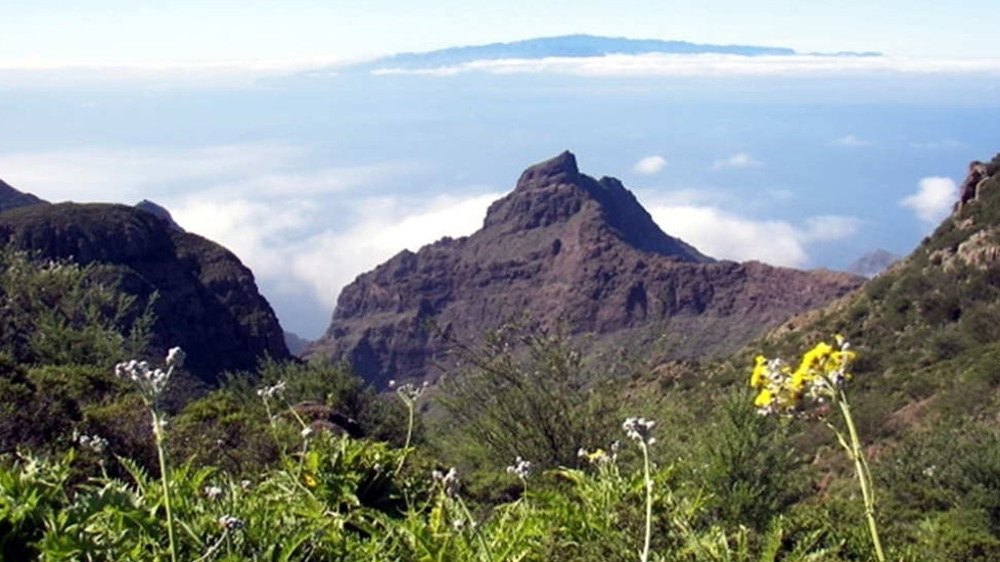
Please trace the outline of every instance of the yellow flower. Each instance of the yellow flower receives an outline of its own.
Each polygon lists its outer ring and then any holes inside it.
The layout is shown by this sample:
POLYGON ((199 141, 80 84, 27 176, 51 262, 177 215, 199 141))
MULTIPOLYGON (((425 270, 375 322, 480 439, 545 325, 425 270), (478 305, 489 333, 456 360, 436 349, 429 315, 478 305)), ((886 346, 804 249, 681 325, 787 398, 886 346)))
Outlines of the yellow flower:
POLYGON ((303 480, 305 484, 308 488, 314 488, 318 486, 318 482, 315 477, 308 473, 304 473, 303 476, 303 480))
POLYGON ((755 407, 760 408, 766 407, 771 404, 772 400, 772 395, 770 391, 766 389, 762 389, 755 399, 754 403, 755 407))
POLYGON ((766 359, 762 354, 755 357, 755 365, 750 378, 750 386, 753 388, 760 388, 764 383, 764 377, 766 365, 766 359))

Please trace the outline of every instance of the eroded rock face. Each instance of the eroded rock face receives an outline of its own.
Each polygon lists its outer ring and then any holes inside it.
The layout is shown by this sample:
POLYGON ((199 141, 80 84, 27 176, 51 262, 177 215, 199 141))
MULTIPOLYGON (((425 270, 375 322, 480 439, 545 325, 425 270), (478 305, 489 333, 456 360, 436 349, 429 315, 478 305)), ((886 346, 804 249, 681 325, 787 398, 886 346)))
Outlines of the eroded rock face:
POLYGON ((157 292, 154 305, 157 321, 153 329, 152 347, 163 350, 178 345, 187 352, 187 370, 212 385, 217 375, 226 370, 254 369, 259 358, 265 354, 277 359, 290 357, 284 342, 282 330, 269 304, 258 292, 252 273, 228 250, 204 238, 171 228, 167 222, 146 211, 122 205, 61 203, 50 205, 33 205, 4 212, 0 217, 0 243, 39 253, 41 257, 71 259, 81 264, 98 263, 110 266, 107 281, 145 303, 157 292))
POLYGON ((454 340, 470 341, 506 320, 528 314, 533 322, 546 327, 562 326, 573 333, 594 334, 605 343, 650 343, 666 335, 675 356, 690 357, 730 351, 795 313, 823 304, 861 285, 862 278, 828 271, 806 272, 760 264, 715 261, 684 242, 663 232, 628 190, 615 178, 594 179, 579 172, 574 156, 568 152, 526 170, 511 193, 491 205, 481 230, 466 238, 447 238, 414 252, 404 251, 343 289, 327 333, 307 352, 350 361, 359 375, 383 388, 388 380, 427 377, 454 340))

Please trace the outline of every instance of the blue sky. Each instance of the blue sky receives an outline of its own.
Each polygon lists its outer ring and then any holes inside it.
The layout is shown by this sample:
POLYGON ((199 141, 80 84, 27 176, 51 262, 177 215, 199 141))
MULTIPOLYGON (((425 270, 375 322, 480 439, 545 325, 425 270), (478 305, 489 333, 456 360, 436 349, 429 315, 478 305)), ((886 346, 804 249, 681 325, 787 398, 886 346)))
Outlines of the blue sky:
POLYGON ((583 33, 640 38, 665 38, 714 43, 742 43, 787 46, 802 51, 875 50, 898 56, 933 57, 992 57, 997 52, 991 22, 1000 21, 1000 3, 992 0, 949 1, 901 0, 815 2, 798 0, 627 0, 587 2, 576 0, 506 0, 502 1, 446 0, 401 2, 397 0, 211 0, 183 0, 136 2, 132 0, 1 0, 5 34, 0 44, 0 62, 49 61, 76 62, 328 58, 337 59, 574 33, 583 33))

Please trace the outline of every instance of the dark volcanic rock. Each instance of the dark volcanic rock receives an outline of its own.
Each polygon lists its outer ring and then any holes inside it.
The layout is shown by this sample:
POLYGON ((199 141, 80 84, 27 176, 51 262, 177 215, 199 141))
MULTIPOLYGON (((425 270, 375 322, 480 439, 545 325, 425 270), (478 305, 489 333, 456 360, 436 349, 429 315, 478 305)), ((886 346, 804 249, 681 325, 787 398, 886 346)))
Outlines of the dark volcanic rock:
POLYGON ((46 204, 47 202, 31 194, 19 191, 0 179, 0 212, 12 209, 39 204, 46 204))
POLYGON ((361 275, 341 292, 329 331, 307 352, 350 361, 358 374, 382 387, 390 380, 426 376, 433 361, 447 351, 453 338, 464 342, 479 337, 483 331, 527 312, 540 326, 564 326, 572 332, 595 334, 604 342, 637 345, 653 342, 666 334, 676 356, 689 357, 730 351, 795 313, 821 305, 861 285, 861 278, 827 271, 807 272, 764 265, 711 260, 689 245, 664 233, 628 190, 613 177, 597 180, 579 173, 574 156, 568 152, 525 170, 513 191, 490 206, 483 228, 467 238, 445 239, 414 252, 404 251, 370 272, 361 275))
POLYGON ((281 328, 268 302, 259 294, 252 273, 228 250, 202 237, 173 229, 162 219, 148 212, 122 205, 61 203, 52 205, 35 205, 4 212, 0 217, 0 244, 12 244, 15 248, 37 252, 43 257, 71 259, 82 264, 97 263, 109 266, 109 282, 146 303, 154 292, 159 294, 154 306, 157 321, 153 329, 153 347, 159 350, 178 345, 187 352, 186 368, 209 384, 224 370, 254 369, 259 358, 266 354, 277 359, 289 358, 281 328))

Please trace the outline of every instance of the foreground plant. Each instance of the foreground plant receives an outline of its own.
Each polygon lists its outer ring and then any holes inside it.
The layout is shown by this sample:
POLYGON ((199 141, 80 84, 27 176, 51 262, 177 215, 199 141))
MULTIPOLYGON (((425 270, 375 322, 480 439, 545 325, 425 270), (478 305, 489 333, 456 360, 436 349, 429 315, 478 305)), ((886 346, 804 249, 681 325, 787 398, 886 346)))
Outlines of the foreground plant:
POLYGON ((812 406, 829 402, 838 407, 847 429, 847 436, 824 416, 820 416, 825 425, 834 433, 839 443, 853 462, 862 495, 868 527, 877 559, 884 562, 885 558, 875 518, 875 499, 872 478, 867 460, 861 444, 844 387, 851 375, 848 371, 849 364, 856 356, 843 336, 837 335, 833 346, 822 341, 804 354, 799 366, 794 371, 780 359, 769 359, 757 355, 749 386, 758 391, 754 404, 762 415, 800 416, 812 406))
POLYGON ((398 396, 402 400, 408 411, 407 431, 403 449, 403 453, 395 470, 395 474, 398 474, 403 468, 410 447, 415 420, 416 403, 420 397, 428 388, 428 384, 425 380, 420 386, 409 382, 397 387, 394 380, 389 382, 390 388, 395 388, 398 396))
POLYGON ((169 477, 165 446, 165 432, 166 418, 160 407, 160 399, 174 370, 182 366, 185 358, 185 354, 178 346, 169 350, 165 360, 167 371, 151 368, 147 362, 133 360, 117 364, 114 373, 120 378, 129 380, 134 383, 151 414, 153 431, 157 450, 167 523, 169 547, 172 562, 177 561, 177 547, 175 537, 173 517, 169 487, 169 477))
POLYGON ((642 418, 628 418, 623 422, 623 427, 628 437, 636 441, 639 445, 643 455, 644 482, 646 491, 645 531, 643 548, 640 555, 641 562, 648 562, 649 554, 651 538, 652 519, 653 483, 651 475, 649 456, 649 446, 656 442, 655 438, 651 436, 651 430, 655 425, 655 421, 642 418))

